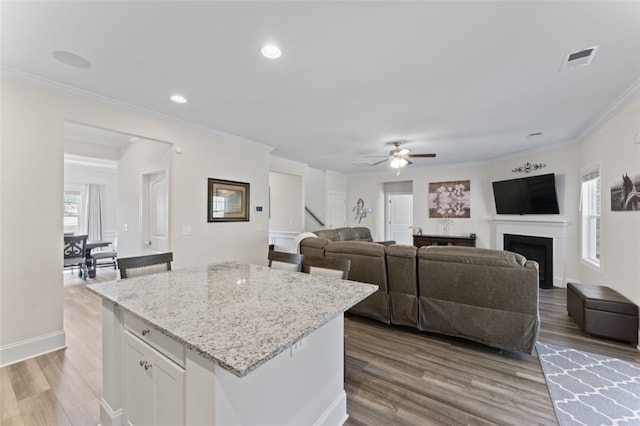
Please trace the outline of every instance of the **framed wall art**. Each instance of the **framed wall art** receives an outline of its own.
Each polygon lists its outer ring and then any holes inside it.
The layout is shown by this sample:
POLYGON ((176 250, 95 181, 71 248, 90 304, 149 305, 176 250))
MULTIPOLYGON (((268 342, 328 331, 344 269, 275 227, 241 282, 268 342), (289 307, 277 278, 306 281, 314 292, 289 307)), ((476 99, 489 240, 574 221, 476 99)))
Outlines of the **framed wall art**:
POLYGON ((624 173, 621 180, 615 183, 611 188, 611 211, 640 211, 640 191, 636 188, 640 188, 640 173, 634 177, 630 177, 628 173, 624 173))
POLYGON ((249 221, 249 210, 250 184, 248 183, 209 178, 208 181, 208 195, 207 222, 215 222, 249 221))
POLYGON ((470 180, 463 181, 435 182, 429 182, 429 218, 470 218, 470 180))

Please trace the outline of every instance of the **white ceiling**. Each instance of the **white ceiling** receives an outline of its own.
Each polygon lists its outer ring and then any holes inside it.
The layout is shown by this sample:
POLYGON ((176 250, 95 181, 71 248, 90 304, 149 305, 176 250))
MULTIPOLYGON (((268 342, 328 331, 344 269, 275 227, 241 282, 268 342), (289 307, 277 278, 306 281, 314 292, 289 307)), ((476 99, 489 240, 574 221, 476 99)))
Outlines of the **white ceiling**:
POLYGON ((573 140, 585 131, 605 110, 640 78, 640 2, 605 1, 339 2, 125 2, 1 2, 1 65, 275 147, 273 154, 322 168, 351 174, 383 170, 389 165, 357 167, 369 155, 385 155, 389 149, 384 143, 403 138, 413 153, 436 152, 437 159, 416 159, 412 167, 480 161, 573 140), (559 71, 566 54, 597 45, 601 47, 590 66, 559 71), (62 64, 51 56, 57 50, 71 51, 91 61, 92 67, 81 69, 62 64), (278 61, 261 57, 260 48, 269 41, 278 44, 284 53, 278 61), (167 99, 178 92, 190 100, 181 106, 167 99), (542 137, 526 139, 532 132, 543 132, 542 137))

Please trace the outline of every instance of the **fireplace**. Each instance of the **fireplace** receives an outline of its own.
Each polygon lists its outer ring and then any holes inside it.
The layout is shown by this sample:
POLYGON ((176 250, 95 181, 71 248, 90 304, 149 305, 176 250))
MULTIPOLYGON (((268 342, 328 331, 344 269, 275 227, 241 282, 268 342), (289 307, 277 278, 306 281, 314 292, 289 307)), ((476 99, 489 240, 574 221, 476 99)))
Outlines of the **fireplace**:
POLYGON ((553 238, 542 237, 522 235, 504 234, 503 246, 505 250, 521 254, 529 260, 536 261, 539 265, 539 287, 545 289, 549 289, 553 288, 553 238))
MULTIPOLYGON (((564 265, 566 254, 566 233, 569 222, 561 218, 557 218, 546 220, 525 220, 520 218, 516 219, 506 219, 494 220, 495 228, 495 232, 494 247, 498 250, 505 250, 504 243, 504 235, 510 234, 520 236, 524 236, 545 237, 553 241, 551 252, 552 262, 546 262, 553 268, 550 271, 545 264, 545 279, 551 280, 546 284, 548 288, 555 287, 566 288, 565 265, 564 265)), ((539 259, 532 259, 539 262, 539 259)))

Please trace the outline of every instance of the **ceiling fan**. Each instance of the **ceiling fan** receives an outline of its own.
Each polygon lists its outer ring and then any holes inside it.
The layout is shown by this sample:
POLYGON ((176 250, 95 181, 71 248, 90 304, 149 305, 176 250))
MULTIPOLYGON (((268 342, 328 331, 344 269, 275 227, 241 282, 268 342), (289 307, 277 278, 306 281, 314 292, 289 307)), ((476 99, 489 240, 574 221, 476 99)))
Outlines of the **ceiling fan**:
MULTIPOLYGON (((396 147, 390 151, 388 156, 383 160, 371 164, 372 166, 380 164, 386 161, 390 161, 390 167, 397 169, 397 175, 399 175, 401 168, 411 164, 410 158, 432 158, 436 157, 436 154, 410 154, 410 150, 405 148, 400 149, 400 145, 402 145, 403 141, 396 141, 387 144, 396 147)), ((384 157, 382 156, 367 156, 367 158, 384 157)))

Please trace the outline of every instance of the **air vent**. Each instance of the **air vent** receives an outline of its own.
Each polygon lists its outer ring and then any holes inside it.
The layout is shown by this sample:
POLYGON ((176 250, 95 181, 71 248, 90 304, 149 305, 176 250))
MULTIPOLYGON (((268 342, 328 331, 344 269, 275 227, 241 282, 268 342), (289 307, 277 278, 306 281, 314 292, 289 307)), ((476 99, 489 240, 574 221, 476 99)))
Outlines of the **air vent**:
POLYGON ((568 53, 565 57, 562 65, 561 70, 568 68, 575 68, 585 66, 590 64, 594 57, 597 51, 599 46, 594 46, 589 48, 574 52, 568 53))

